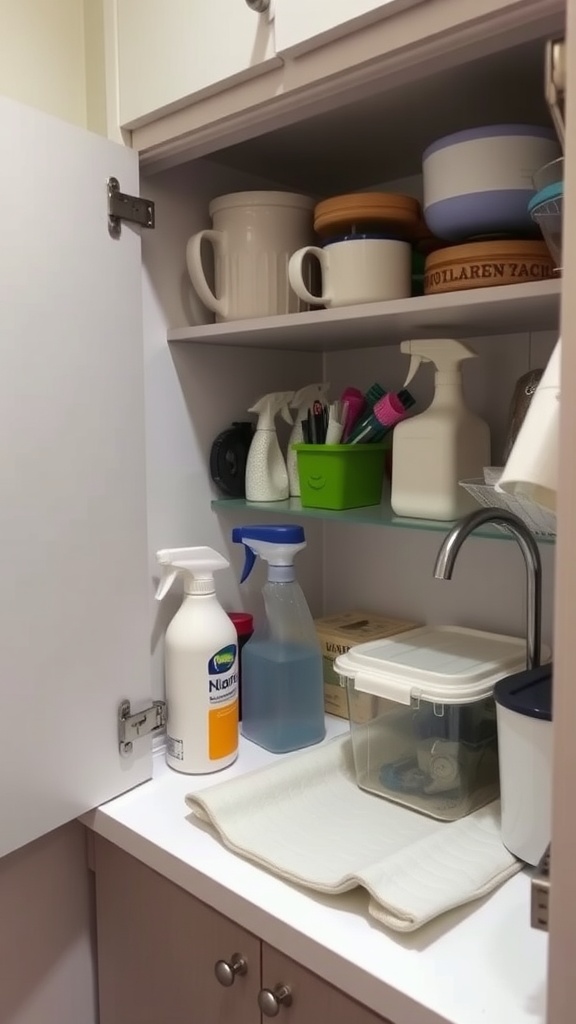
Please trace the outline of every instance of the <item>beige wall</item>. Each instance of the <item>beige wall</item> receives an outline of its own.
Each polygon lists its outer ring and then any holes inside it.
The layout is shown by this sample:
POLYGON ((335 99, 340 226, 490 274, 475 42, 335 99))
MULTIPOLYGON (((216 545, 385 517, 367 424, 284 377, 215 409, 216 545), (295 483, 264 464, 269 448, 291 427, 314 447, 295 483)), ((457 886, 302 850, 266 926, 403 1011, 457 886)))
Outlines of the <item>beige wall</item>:
POLYGON ((103 68, 102 0, 0 0, 0 93, 71 122, 105 134, 105 98, 103 68))

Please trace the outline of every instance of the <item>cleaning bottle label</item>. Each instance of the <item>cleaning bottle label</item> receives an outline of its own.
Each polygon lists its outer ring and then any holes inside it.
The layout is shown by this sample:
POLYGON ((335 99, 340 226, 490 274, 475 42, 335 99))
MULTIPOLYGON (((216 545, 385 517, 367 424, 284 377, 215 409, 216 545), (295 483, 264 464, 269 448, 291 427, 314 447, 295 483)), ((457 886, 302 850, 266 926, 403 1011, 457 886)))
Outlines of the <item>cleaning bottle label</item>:
POLYGON ((208 695, 209 703, 208 722, 209 756, 210 760, 218 760, 233 754, 237 747, 238 737, 238 650, 236 644, 229 644, 222 648, 208 660, 208 695))

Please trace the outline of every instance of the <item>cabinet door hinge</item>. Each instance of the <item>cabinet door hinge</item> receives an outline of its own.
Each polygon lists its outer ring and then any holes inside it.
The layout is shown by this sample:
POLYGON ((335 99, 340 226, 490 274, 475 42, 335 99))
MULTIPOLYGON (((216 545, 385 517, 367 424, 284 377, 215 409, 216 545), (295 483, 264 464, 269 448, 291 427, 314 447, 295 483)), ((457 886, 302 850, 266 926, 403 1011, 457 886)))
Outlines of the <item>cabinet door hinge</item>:
POLYGON ((107 182, 108 202, 108 223, 110 235, 114 238, 120 238, 122 219, 149 228, 155 228, 155 205, 152 201, 121 192, 118 180, 114 177, 110 177, 107 182))
POLYGON ((565 109, 566 87, 566 49, 565 40, 563 38, 550 40, 546 43, 545 58, 545 91, 546 99, 563 152, 565 143, 565 109))
POLYGON ((541 930, 548 931, 549 917, 550 873, 550 845, 538 865, 536 872, 531 883, 531 924, 533 928, 541 930))
POLYGON ((151 705, 141 711, 131 714, 130 700, 122 700, 118 709, 119 752, 125 757, 132 753, 134 740, 160 730, 166 726, 166 703, 162 701, 153 701, 151 705))

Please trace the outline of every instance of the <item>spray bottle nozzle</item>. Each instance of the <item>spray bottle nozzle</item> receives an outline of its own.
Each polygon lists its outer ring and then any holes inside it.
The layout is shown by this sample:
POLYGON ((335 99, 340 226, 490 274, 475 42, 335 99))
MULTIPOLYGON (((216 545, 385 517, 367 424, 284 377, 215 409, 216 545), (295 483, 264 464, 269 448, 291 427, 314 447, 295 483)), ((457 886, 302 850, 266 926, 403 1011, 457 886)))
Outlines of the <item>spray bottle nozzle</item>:
POLYGON ((232 539, 234 543, 243 543, 245 550, 245 561, 241 578, 241 583, 246 580, 253 568, 257 556, 263 558, 269 565, 280 566, 292 566, 295 555, 306 546, 304 531, 301 526, 289 525, 265 526, 237 527, 232 529, 232 539))
POLYGON ((258 400, 248 411, 250 412, 257 413, 259 417, 257 427, 258 430, 275 430, 274 422, 276 415, 280 413, 282 417, 289 425, 293 425, 293 421, 289 406, 294 394, 294 391, 269 393, 258 400))
POLYGON ((290 404, 290 408, 297 410, 304 409, 312 405, 315 400, 323 402, 326 398, 330 387, 329 383, 324 383, 320 383, 307 385, 293 394, 290 404))
POLYGON ((400 351, 411 356, 408 374, 403 386, 405 388, 410 383, 422 362, 433 362, 438 373, 449 373, 457 371, 459 364, 466 359, 475 358, 477 354, 462 342, 455 339, 444 338, 442 339, 406 340, 400 344, 400 351))
POLYGON ((213 581, 213 572, 229 567, 229 561, 212 548, 202 546, 196 547, 173 549, 163 549, 157 552, 156 556, 158 561, 164 568, 163 575, 159 583, 155 596, 156 600, 160 600, 167 594, 179 573, 183 573, 187 577, 185 589, 187 593, 193 593, 195 581, 213 581))

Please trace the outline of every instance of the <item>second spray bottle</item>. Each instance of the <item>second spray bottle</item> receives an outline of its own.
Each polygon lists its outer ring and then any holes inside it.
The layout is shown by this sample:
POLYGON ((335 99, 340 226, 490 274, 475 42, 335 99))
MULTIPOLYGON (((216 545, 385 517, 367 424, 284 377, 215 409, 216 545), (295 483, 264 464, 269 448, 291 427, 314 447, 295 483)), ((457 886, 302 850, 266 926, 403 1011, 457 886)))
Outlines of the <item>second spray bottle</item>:
POLYGON ((269 502, 286 500, 290 496, 296 497, 300 495, 300 485, 295 453, 292 446, 303 440, 301 421, 303 412, 317 402, 324 405, 330 384, 321 382, 308 385, 296 392, 276 392, 265 395, 247 411, 258 414, 256 430, 252 439, 246 463, 245 490, 247 501, 269 502), (276 431, 276 417, 279 413, 292 428, 285 458, 281 449, 276 431), (292 418, 291 409, 295 411, 295 419, 292 418))

